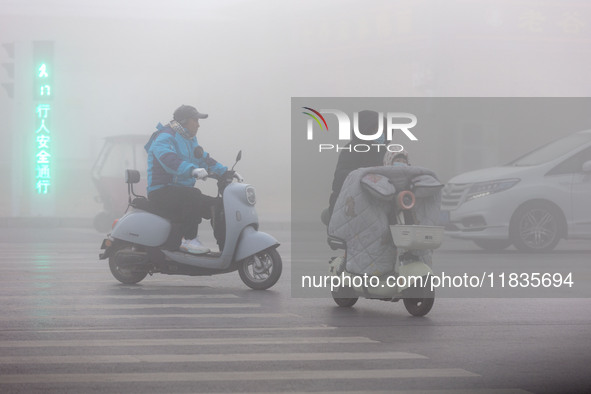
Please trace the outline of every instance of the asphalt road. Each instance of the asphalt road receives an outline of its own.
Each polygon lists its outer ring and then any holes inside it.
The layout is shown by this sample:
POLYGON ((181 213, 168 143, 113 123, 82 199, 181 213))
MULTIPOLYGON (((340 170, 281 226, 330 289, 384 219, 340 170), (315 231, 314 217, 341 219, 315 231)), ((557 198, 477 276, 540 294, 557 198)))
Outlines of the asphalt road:
MULTIPOLYGON (((313 392, 459 393, 562 393, 591 392, 590 356, 591 346, 591 300, 587 298, 437 298, 433 310, 424 318, 412 318, 400 303, 361 299, 352 309, 338 308, 330 298, 293 298, 291 292, 291 243, 287 225, 261 227, 283 242, 279 249, 284 261, 284 273, 278 284, 268 291, 250 291, 234 273, 210 277, 187 277, 155 275, 134 286, 119 284, 110 274, 107 263, 96 258, 102 235, 85 228, 0 228, 0 393, 70 393, 313 392)), ((470 243, 447 239, 436 255, 442 267, 457 261, 484 261, 505 266, 525 257, 510 250, 503 253, 483 253, 470 243)), ((591 246, 587 241, 563 241, 554 253, 536 257, 540 260, 590 262, 591 246)))

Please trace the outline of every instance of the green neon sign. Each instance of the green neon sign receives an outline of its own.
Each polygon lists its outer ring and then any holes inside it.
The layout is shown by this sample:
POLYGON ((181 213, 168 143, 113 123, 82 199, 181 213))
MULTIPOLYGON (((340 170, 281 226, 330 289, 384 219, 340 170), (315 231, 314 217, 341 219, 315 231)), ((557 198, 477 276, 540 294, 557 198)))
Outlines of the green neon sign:
POLYGON ((52 143, 52 106, 50 102, 53 98, 53 42, 49 41, 39 41, 33 43, 34 72, 34 85, 33 98, 35 107, 35 119, 34 140, 35 146, 34 153, 35 163, 34 172, 35 190, 37 195, 45 195, 50 194, 52 187, 52 166, 53 162, 52 143))
POLYGON ((47 64, 43 63, 38 68, 38 95, 43 98, 51 98, 51 84, 49 79, 49 75, 47 71, 47 64))
POLYGON ((35 188, 38 194, 48 194, 51 186, 51 163, 52 159, 51 148, 51 132, 48 126, 50 115, 51 106, 48 104, 39 104, 36 108, 37 120, 38 127, 35 133, 36 150, 35 159, 36 159, 35 176, 36 183, 35 188))

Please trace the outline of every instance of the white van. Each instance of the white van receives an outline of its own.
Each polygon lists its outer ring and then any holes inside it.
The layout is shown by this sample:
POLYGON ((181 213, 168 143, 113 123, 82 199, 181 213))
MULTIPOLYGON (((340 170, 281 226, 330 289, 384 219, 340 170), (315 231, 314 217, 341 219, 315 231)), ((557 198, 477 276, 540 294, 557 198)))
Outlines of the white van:
POLYGON ((453 177, 444 188, 442 199, 442 220, 451 237, 471 240, 485 250, 501 250, 513 244, 520 251, 539 252, 552 250, 561 238, 591 238, 591 129, 572 134, 541 147, 503 166, 472 171, 453 177))

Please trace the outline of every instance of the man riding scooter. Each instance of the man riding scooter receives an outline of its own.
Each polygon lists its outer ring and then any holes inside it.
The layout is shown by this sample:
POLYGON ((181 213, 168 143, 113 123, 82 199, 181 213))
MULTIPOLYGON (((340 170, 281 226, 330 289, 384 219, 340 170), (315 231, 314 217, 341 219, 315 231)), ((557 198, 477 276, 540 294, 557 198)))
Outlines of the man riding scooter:
MULTIPOLYGON (((197 236, 199 224, 203 218, 212 219, 214 215, 214 208, 217 200, 212 197, 202 194, 200 190, 194 187, 196 179, 204 179, 211 174, 222 176, 228 169, 210 156, 198 143, 196 136, 200 125, 198 120, 208 118, 207 114, 200 113, 194 106, 182 105, 174 111, 173 120, 165 126, 158 124, 157 130, 151 137, 145 148, 148 153, 148 198, 156 210, 174 223, 179 223, 181 227, 180 231, 183 239, 179 249, 186 252, 196 254, 208 253, 210 249, 204 246, 197 236)), ((233 174, 241 183, 243 178, 237 173, 233 174)))

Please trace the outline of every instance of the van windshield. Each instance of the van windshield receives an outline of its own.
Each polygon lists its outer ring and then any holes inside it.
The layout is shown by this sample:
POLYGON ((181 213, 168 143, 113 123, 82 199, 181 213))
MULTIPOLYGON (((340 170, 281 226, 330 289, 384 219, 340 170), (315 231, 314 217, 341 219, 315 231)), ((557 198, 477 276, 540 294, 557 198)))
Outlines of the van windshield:
POLYGON ((582 133, 576 133, 566 137, 556 140, 529 153, 507 164, 509 166, 533 166, 545 163, 563 155, 588 142, 591 141, 591 132, 584 132, 582 133))

